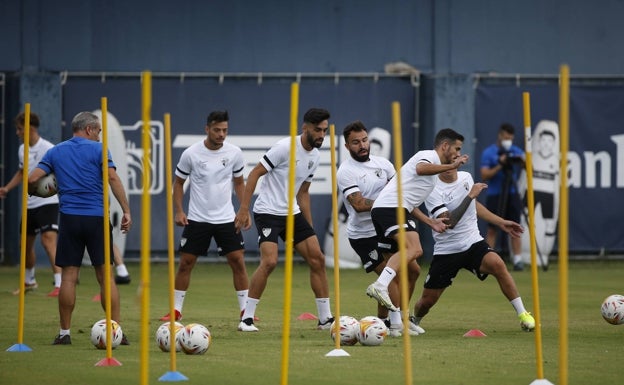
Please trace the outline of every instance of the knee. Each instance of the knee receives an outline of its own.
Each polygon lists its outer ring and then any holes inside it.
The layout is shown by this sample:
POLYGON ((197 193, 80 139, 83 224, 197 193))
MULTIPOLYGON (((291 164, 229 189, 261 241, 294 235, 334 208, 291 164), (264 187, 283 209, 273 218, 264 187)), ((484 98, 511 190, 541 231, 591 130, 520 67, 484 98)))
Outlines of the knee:
POLYGON ((312 271, 325 271, 325 258, 322 252, 319 251, 319 252, 312 255, 308 258, 308 263, 312 271))
POLYGON ((274 270, 277 265, 278 261, 277 256, 275 257, 264 257, 264 255, 261 259, 260 265, 259 267, 263 270, 268 274, 269 274, 274 270))

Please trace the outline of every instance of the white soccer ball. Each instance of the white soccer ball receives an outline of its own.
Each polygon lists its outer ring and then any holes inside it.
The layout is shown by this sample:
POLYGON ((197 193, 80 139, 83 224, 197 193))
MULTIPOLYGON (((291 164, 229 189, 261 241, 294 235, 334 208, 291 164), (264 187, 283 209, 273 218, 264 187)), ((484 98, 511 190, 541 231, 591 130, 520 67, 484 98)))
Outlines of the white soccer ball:
POLYGON ((608 296, 602 303, 601 308, 601 313, 603 318, 609 323, 615 325, 619 325, 624 324, 624 296, 616 294, 608 296))
MULTIPOLYGON (((358 336, 360 329, 360 324, 358 320, 353 317, 344 315, 340 317, 339 324, 339 329, 340 341, 341 345, 348 346, 355 345, 358 341, 358 336)), ((331 326, 331 338, 335 341, 336 330, 335 329, 335 320, 331 326)))
MULTIPOLYGON (((103 319, 96 322, 92 327, 90 336, 92 344, 99 349, 107 349, 106 340, 106 319, 103 319)), ((112 349, 114 349, 119 346, 122 340, 123 336, 123 332, 120 325, 116 321, 112 320, 111 321, 112 349)))
MULTIPOLYGON (((156 341, 160 349, 164 352, 169 352, 171 347, 170 328, 170 323, 166 322, 159 326, 156 332, 156 341)), ((175 337, 175 341, 176 351, 180 353, 181 349, 180 339, 181 333, 184 328, 184 325, 176 321, 174 325, 175 337)))
POLYGON ((377 346, 382 344, 387 336, 388 330, 383 320, 377 317, 373 316, 368 316, 363 318, 359 321, 360 327, 358 338, 359 342, 363 345, 368 346, 377 346))
POLYGON ((192 323, 185 326, 182 330, 180 336, 180 342, 182 350, 187 354, 191 354, 195 355, 204 354, 210 346, 211 342, 211 335, 208 329, 203 325, 196 323, 192 323))
POLYGON ((58 186, 56 178, 54 173, 51 173, 39 179, 36 183, 35 189, 32 195, 44 198, 50 197, 58 193, 58 186))

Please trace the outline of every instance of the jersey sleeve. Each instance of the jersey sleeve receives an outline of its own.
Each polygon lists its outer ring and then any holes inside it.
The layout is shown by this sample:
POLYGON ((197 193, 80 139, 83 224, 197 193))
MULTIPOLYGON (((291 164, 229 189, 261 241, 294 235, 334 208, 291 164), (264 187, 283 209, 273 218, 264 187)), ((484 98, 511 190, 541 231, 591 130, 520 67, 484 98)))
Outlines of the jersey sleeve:
POLYGON ((289 155, 289 146, 286 145, 284 140, 280 140, 269 149, 261 159, 260 162, 265 168, 269 172, 282 163, 288 161, 289 155))
POLYGON ((239 177, 243 176, 244 166, 244 159, 242 151, 238 147, 235 153, 233 169, 232 168, 233 177, 239 177))
POLYGON ((189 176, 192 170, 192 164, 189 153, 187 148, 182 154, 178 163, 176 167, 175 174, 176 176, 186 180, 189 176))
POLYGON ((346 197, 360 190, 357 181, 352 172, 348 169, 341 169, 337 174, 337 180, 339 191, 346 197))
POLYGON ((428 196, 425 201, 425 205, 428 211, 431 218, 436 218, 443 213, 449 211, 444 202, 441 192, 436 183, 436 186, 433 190, 428 196))

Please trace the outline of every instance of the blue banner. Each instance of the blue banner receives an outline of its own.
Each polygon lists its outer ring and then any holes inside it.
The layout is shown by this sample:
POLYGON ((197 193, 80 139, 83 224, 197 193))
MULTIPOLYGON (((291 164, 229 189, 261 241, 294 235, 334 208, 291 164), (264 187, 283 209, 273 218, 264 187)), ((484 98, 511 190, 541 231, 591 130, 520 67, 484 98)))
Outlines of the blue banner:
MULTIPOLYGON (((569 249, 571 253, 621 253, 624 249, 624 227, 620 223, 624 213, 624 203, 620 200, 624 191, 624 96, 624 84, 599 84, 595 81, 585 83, 576 81, 572 83, 570 94, 570 114, 568 167, 569 193, 569 249)), ((521 85, 512 81, 480 82, 476 90, 475 133, 478 140, 475 147, 475 155, 478 160, 484 148, 495 141, 500 123, 508 122, 516 126, 515 144, 524 148, 524 131, 522 101, 522 92, 530 92, 532 125, 534 130, 541 121, 559 122, 559 91, 556 79, 535 84, 521 85)), ((478 163, 473 171, 479 180, 478 163)), ((539 138, 533 137, 534 146, 539 138)))

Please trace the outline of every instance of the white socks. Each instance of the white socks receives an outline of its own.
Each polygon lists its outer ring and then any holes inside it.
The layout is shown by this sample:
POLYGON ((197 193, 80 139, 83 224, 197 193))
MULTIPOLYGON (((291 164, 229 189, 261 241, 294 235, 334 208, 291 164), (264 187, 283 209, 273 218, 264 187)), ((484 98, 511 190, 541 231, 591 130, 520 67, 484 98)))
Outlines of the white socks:
POLYGON ((400 309, 397 311, 390 311, 389 314, 390 321, 391 327, 396 328, 402 328, 402 321, 400 309))
POLYGON ((526 311, 526 310, 523 304, 521 297, 517 297, 511 301, 510 302, 516 311, 518 315, 526 311))
POLYGON ((120 264, 116 266, 116 272, 118 276, 120 276, 124 277, 129 275, 129 273, 125 265, 126 264, 120 264))
POLYGON ((255 298, 247 297, 246 303, 243 315, 241 318, 243 320, 249 318, 253 319, 255 315, 255 311, 258 304, 260 300, 255 298))
POLYGON ((180 312, 181 314, 183 306, 186 292, 187 291, 178 290, 174 290, 174 308, 180 312))
POLYGON ((35 269, 34 267, 32 268, 26 268, 25 271, 25 283, 28 284, 32 284, 36 283, 35 273, 35 269))
POLYGON ((60 287, 61 285, 61 273, 55 273, 54 276, 54 286, 56 287, 60 287))
POLYGON ((379 276, 376 282, 382 285, 387 288, 396 275, 396 271, 389 267, 385 267, 381 274, 379 276))
POLYGON ((247 299, 248 291, 249 290, 240 290, 236 291, 239 308, 242 312, 245 308, 247 299))
POLYGON ((328 319, 332 317, 330 306, 330 302, 329 298, 315 298, 317 309, 319 320, 322 323, 326 322, 328 319))

